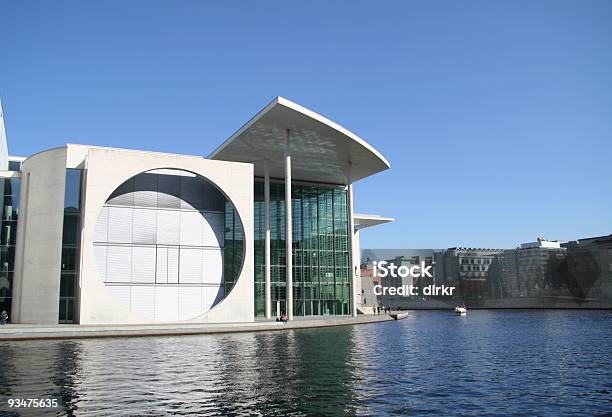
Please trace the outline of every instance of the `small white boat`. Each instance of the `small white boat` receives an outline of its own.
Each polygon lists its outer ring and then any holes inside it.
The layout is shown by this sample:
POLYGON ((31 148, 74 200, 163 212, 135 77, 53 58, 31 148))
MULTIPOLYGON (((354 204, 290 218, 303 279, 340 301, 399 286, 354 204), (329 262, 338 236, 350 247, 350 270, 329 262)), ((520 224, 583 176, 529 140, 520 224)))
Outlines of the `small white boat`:
POLYGON ((455 306, 455 313, 458 315, 466 315, 467 313, 467 309, 464 307, 457 306, 456 308, 455 306))

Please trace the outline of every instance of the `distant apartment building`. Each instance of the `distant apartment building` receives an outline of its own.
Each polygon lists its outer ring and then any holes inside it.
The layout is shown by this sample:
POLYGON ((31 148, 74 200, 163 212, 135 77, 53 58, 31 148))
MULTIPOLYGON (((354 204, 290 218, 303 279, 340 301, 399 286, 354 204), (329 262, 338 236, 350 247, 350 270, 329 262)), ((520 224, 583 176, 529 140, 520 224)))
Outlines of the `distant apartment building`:
POLYGON ((522 244, 516 250, 517 266, 518 296, 541 296, 549 294, 556 276, 558 275, 562 267, 566 252, 566 248, 561 247, 561 241, 550 241, 543 238, 538 238, 537 241, 522 244))
POLYGON ((612 302, 612 234, 605 236, 593 237, 565 243, 561 246, 567 249, 566 258, 566 272, 559 276, 555 284, 566 287, 571 294, 576 297, 595 299, 612 302))
MULTIPOLYGON (((533 242, 524 243, 513 249, 494 249, 455 247, 444 250, 416 249, 363 250, 362 277, 372 275, 372 262, 385 260, 399 266, 403 265, 410 266, 419 264, 423 261, 433 265, 433 278, 414 280, 410 277, 404 278, 383 277, 380 283, 384 286, 416 285, 420 287, 430 284, 455 286, 455 297, 378 296, 377 301, 381 304, 410 309, 445 308, 451 307, 458 302, 465 302, 469 307, 495 308, 612 308, 612 234, 605 236, 591 237, 568 242, 539 238, 533 242)), ((372 285, 377 278, 367 278, 372 285)))
POLYGON ((516 249, 504 249, 500 254, 494 255, 488 270, 487 297, 492 298, 519 297, 518 265, 516 249))
MULTIPOLYGON (((385 261, 389 263, 393 263, 397 266, 404 265, 419 265, 422 261, 427 265, 434 265, 435 261, 435 254, 441 250, 438 249, 364 249, 361 254, 361 259, 364 260, 362 266, 362 276, 364 276, 363 270, 368 271, 371 276, 372 270, 373 262, 385 261)), ((381 283, 380 277, 372 277, 375 282, 381 283)))
POLYGON ((523 243, 518 248, 505 250, 494 256, 489 269, 487 298, 525 297, 542 296, 550 293, 554 279, 558 275, 564 259, 566 250, 559 241, 550 241, 539 237, 535 242, 523 243))
POLYGON ((489 269, 495 258, 505 251, 502 249, 453 247, 446 250, 438 255, 435 263, 437 282, 453 285, 458 288, 458 294, 464 298, 469 299, 481 299, 487 295, 489 286, 489 269))
MULTIPOLYGON (((435 249, 365 249, 361 256, 365 261, 362 267, 362 278, 369 274, 371 281, 375 284, 379 284, 385 287, 395 287, 408 286, 412 285, 422 287, 433 283, 435 279, 435 268, 434 271, 434 278, 419 278, 415 279, 409 276, 405 277, 395 277, 389 276, 383 277, 377 276, 373 276, 373 262, 378 262, 385 261, 389 264, 394 264, 396 267, 405 266, 409 267, 419 265, 423 263, 427 266, 434 266, 435 249)), ((381 305, 396 306, 400 305, 411 297, 407 297, 396 295, 382 295, 377 297, 377 302, 381 305)), ((366 284, 362 284, 365 289, 366 284)))

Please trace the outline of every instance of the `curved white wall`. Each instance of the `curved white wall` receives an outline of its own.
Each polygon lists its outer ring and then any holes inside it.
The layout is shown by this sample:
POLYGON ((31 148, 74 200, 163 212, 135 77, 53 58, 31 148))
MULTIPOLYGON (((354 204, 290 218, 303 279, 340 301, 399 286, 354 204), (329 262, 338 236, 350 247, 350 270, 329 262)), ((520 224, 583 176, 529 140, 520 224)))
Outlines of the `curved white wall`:
POLYGON ((35 324, 57 324, 59 315, 59 299, 64 208, 65 181, 66 177, 66 148, 58 148, 36 154, 26 159, 22 165, 20 209, 17 231, 17 240, 13 286, 12 322, 35 324))

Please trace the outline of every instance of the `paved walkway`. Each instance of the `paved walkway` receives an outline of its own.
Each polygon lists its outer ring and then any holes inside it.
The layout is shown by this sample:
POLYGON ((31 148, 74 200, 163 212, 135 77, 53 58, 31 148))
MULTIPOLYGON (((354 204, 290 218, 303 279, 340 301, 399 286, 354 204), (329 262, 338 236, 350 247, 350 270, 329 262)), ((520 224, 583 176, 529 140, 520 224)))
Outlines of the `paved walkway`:
POLYGON ((42 325, 10 324, 0 327, 0 342, 8 340, 43 339, 85 338, 102 337, 126 337, 175 335, 212 334, 263 331, 278 331, 282 330, 350 325, 381 322, 395 320, 390 315, 360 315, 356 317, 344 317, 299 318, 285 324, 273 321, 264 320, 247 323, 230 323, 220 324, 198 323, 140 324, 142 325, 42 325))

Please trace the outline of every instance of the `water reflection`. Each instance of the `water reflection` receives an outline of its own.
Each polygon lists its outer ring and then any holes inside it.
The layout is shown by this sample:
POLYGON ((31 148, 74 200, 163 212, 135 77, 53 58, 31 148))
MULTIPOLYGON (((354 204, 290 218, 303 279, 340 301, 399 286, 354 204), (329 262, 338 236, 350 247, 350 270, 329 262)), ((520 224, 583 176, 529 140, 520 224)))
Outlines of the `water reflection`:
MULTIPOLYGON (((487 414, 522 415, 594 414, 608 410, 612 400, 612 359, 610 312, 556 312, 475 311, 462 318, 443 312, 415 312, 404 321, 349 327, 232 335, 10 342, 1 344, 0 395, 3 399, 0 413, 19 414, 6 408, 6 398, 58 398, 61 407, 54 412, 59 415, 244 415, 286 416, 399 415, 432 413, 462 415, 487 414)), ((29 409, 21 415, 45 415, 46 411, 29 409)))

